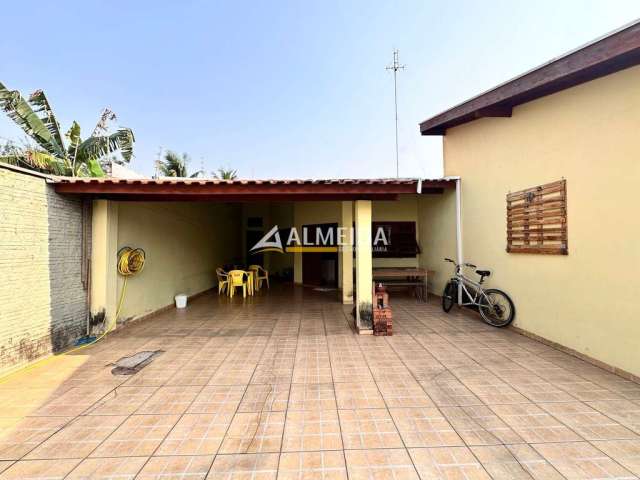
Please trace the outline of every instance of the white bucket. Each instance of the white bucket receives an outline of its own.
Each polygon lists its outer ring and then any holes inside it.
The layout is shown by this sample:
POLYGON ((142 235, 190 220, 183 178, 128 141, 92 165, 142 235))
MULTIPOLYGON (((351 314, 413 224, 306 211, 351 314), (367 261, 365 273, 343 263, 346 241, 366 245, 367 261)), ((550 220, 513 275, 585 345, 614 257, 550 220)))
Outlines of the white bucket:
POLYGON ((187 295, 183 294, 179 294, 175 296, 175 300, 176 308, 181 309, 181 308, 185 308, 187 304, 187 295))

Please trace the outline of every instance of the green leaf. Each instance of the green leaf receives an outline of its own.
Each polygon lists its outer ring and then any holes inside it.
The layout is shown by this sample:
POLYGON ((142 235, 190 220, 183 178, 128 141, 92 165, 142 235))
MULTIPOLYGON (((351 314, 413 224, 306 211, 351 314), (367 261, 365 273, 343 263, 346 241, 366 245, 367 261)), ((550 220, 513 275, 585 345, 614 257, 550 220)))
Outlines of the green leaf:
POLYGON ((101 167, 99 162, 95 159, 89 159, 86 164, 89 174, 89 176, 94 177, 103 177, 106 175, 105 174, 101 167))
POLYGON ((29 105, 23 98, 18 91, 10 91, 0 82, 0 106, 7 114, 25 133, 31 137, 44 149, 51 154, 64 158, 65 152, 55 139, 45 124, 32 109, 29 105))
POLYGON ((53 112, 49 102, 45 94, 42 90, 37 90, 31 94, 29 98, 29 103, 35 107, 35 113, 40 114, 40 119, 45 125, 55 141, 63 152, 64 150, 64 142, 60 130, 60 126, 53 112))

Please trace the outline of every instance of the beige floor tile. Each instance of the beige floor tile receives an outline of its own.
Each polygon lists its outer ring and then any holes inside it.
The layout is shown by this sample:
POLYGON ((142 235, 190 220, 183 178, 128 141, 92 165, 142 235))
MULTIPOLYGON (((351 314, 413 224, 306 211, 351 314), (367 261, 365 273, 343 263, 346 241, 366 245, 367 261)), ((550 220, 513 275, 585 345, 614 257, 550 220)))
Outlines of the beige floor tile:
POLYGON ((618 463, 636 475, 640 477, 640 440, 609 440, 605 441, 596 441, 591 443, 618 463))
POLYGON ((512 446, 497 445, 489 446, 479 446, 471 447, 472 452, 480 462, 484 468, 494 480, 529 480, 533 479, 540 480, 563 480, 562 475, 556 470, 528 445, 523 444, 512 446))
POLYGON ((418 382, 412 379, 407 381, 402 381, 397 378, 393 380, 378 381, 377 385, 383 397, 386 404, 389 408, 396 407, 435 407, 434 403, 425 392, 418 382))
POLYGON ((497 405, 489 407, 527 443, 561 442, 578 441, 582 439, 575 433, 539 407, 533 404, 520 404, 516 405, 497 405))
POLYGON ((341 451, 321 451, 319 452, 306 452, 282 453, 278 471, 278 480, 347 480, 347 473, 345 465, 344 453, 341 451))
POLYGON ((200 386, 165 386, 159 388, 151 397, 136 410, 135 414, 183 414, 189 407, 203 388, 200 386))
POLYGON ((278 473, 278 465, 279 455, 276 453, 263 453, 261 454, 250 454, 220 455, 216 456, 207 479, 216 480, 275 480, 278 473))
POLYGON ((208 413, 229 412, 234 413, 237 409, 241 401, 245 391, 245 386, 229 385, 224 386, 205 386, 198 394, 187 410, 187 413, 208 413))
POLYGON ((573 442, 571 443, 538 444, 533 447, 568 480, 588 480, 615 479, 620 480, 635 479, 636 477, 605 454, 586 442, 573 442))
POLYGON ((29 460, 16 462, 0 474, 0 478, 3 480, 54 480, 62 479, 81 461, 78 459, 70 459, 62 460, 59 459, 55 460, 29 460))
POLYGON ((339 410, 339 417, 344 447, 345 449, 380 448, 394 448, 403 446, 402 440, 387 409, 361 409, 359 410, 339 410))
POLYGON ((234 417, 221 446, 218 452, 223 454, 236 453, 248 453, 279 452, 281 446, 285 420, 285 412, 273 412, 265 411, 254 413, 237 413, 234 417))
POLYGON ((413 448, 409 449, 411 457, 420 476, 421 480, 459 479, 478 480, 487 480, 491 479, 482 466, 467 447, 450 447, 448 448, 413 448))
POLYGON ((94 457, 115 457, 138 456, 151 456, 156 449, 178 421, 180 417, 179 415, 134 415, 129 417, 90 455, 94 457))
POLYGON ((147 461, 147 457, 135 457, 134 456, 119 458, 91 458, 83 460, 66 478, 68 480, 133 480, 136 475, 147 461))
POLYGON ((593 409, 589 406, 580 402, 572 402, 570 403, 557 403, 539 404, 539 406, 569 427, 586 440, 607 440, 640 438, 634 433, 610 418, 593 409))
POLYGON ((335 410, 337 407, 334 388, 333 384, 327 383, 323 384, 292 384, 289 397, 288 411, 311 410, 335 410))
POLYGON ((79 417, 68 424, 29 453, 26 458, 30 459, 83 458, 87 456, 114 431, 119 427, 126 417, 122 416, 88 416, 79 417))
POLYGON ((485 406, 469 406, 465 407, 441 407, 441 411, 445 417, 464 441, 468 445, 490 445, 520 443, 524 440, 515 432, 490 409, 485 406))
POLYGON ((376 408, 385 408, 386 406, 383 398, 378 389, 377 385, 372 382, 348 382, 346 383, 338 383, 334 384, 337 404, 339 409, 353 409, 376 408))
POLYGON ((391 408, 390 412, 404 443, 408 447, 430 447, 463 445, 463 441, 439 410, 435 408, 391 408))
POLYGON ((132 414, 155 393, 158 387, 140 386, 129 387, 127 386, 120 386, 92 406, 87 412, 88 415, 128 415, 132 414))
POLYGON ((0 460, 18 460, 52 435, 66 424, 72 420, 72 417, 28 417, 24 418, 0 418, 0 460))
POLYGON ((233 413, 223 412, 211 414, 184 414, 163 441, 155 453, 155 455, 211 455, 216 454, 233 417, 233 413))
POLYGON ((198 480, 205 479, 213 460, 214 456, 159 456, 150 458, 136 478, 138 480, 198 480))
POLYGON ((398 449, 389 448, 385 449, 347 450, 345 452, 349 480, 418 480, 419 478, 415 468, 408 453, 405 449, 398 449))
POLYGON ((424 390, 437 406, 457 406, 484 405, 482 401, 477 397, 470 390, 457 380, 451 378, 447 375, 439 375, 430 380, 419 382, 424 390))
POLYGON ((587 402, 589 406, 621 424, 638 434, 640 434, 640 403, 636 403, 628 400, 617 400, 613 401, 607 401, 587 402))
POLYGON ((291 411, 287 413, 282 448, 283 451, 305 451, 338 450, 342 449, 341 431, 337 411, 333 410, 319 410, 317 411, 291 411))
POLYGON ((290 384, 283 384, 249 385, 246 390, 238 409, 239 412, 281 411, 285 411, 287 408, 290 388, 290 384))

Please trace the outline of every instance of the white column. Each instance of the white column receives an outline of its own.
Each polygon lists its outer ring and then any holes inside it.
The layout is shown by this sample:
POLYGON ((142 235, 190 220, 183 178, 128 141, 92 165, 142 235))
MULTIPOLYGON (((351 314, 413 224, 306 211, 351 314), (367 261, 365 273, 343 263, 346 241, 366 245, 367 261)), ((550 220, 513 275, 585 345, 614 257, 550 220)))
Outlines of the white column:
POLYGON ((345 244, 340 246, 339 256, 340 266, 340 274, 342 294, 342 300, 343 304, 353 304, 353 250, 352 252, 353 244, 352 232, 353 224, 353 202, 349 201, 343 201, 341 205, 341 212, 340 225, 342 234, 338 241, 345 244))
MULTIPOLYGON (((464 261, 463 253, 462 232, 462 222, 461 211, 462 207, 461 186, 461 180, 459 177, 456 181, 456 229, 457 263, 461 265, 464 261)), ((458 304, 461 305, 462 303, 462 290, 460 287, 458 290, 458 304)))
POLYGON ((372 328, 372 224, 372 206, 371 201, 365 200, 357 200, 355 206, 356 264, 356 326, 359 328, 372 328))
POLYGON ((115 202, 104 200, 95 200, 93 204, 92 223, 92 232, 91 267, 90 276, 91 292, 90 311, 93 318, 104 318, 104 329, 114 325, 117 306, 117 252, 118 230, 118 207, 115 202))

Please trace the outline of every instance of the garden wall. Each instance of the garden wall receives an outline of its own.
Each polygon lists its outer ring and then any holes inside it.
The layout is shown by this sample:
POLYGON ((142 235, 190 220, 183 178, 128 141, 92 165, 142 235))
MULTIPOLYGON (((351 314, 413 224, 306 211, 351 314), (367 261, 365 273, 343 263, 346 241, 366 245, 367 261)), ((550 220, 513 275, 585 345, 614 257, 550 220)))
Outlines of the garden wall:
MULTIPOLYGON (((83 268, 83 260, 89 252, 83 253, 83 216, 89 222, 90 216, 83 213, 82 201, 63 197, 55 193, 52 185, 47 183, 46 177, 0 163, 0 375, 65 347, 84 334, 86 328, 87 296, 86 284, 87 272, 83 268)), ((84 237, 88 250, 90 243, 90 225, 84 224, 84 237)))

